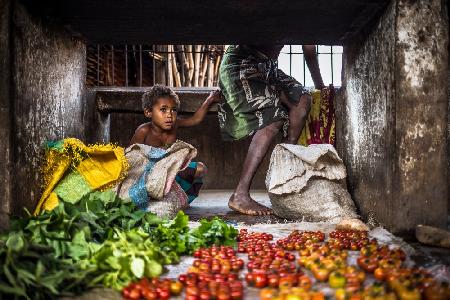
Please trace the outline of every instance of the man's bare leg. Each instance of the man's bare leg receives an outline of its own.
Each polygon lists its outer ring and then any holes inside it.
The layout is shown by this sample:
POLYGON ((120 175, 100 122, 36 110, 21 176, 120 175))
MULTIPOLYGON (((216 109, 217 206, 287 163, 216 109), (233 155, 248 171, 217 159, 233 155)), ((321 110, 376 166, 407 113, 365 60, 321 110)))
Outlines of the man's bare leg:
POLYGON ((256 171, 267 152, 271 143, 279 131, 282 125, 282 121, 278 121, 267 126, 257 131, 253 137, 247 153, 240 179, 238 185, 235 190, 228 203, 228 206, 232 209, 241 213, 251 215, 268 215, 272 213, 269 208, 260 204, 251 198, 249 190, 256 171))
POLYGON ((280 97, 281 101, 284 105, 288 106, 289 112, 289 126, 287 136, 282 142, 292 144, 297 144, 298 140, 305 125, 311 106, 311 95, 305 94, 300 97, 299 103, 295 104, 292 103, 283 95, 280 97))

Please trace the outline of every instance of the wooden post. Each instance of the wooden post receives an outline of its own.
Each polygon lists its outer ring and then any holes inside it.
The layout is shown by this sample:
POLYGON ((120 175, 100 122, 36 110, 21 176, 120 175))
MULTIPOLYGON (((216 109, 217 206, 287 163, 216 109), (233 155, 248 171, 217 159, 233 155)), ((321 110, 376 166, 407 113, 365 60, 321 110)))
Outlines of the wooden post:
POLYGON ((167 55, 168 59, 167 70, 167 84, 169 87, 173 87, 174 86, 173 79, 173 71, 172 67, 173 61, 171 53, 171 49, 172 49, 171 45, 167 45, 167 51, 168 51, 167 55))
POLYGON ((185 50, 186 50, 188 66, 188 82, 189 86, 192 86, 193 82, 194 68, 194 60, 192 51, 193 49, 192 45, 186 45, 185 50))
POLYGON ((222 57, 221 55, 218 55, 216 61, 215 60, 214 73, 214 82, 218 84, 219 76, 219 69, 222 57))
POLYGON ((194 72, 193 85, 194 87, 198 87, 199 85, 199 77, 201 61, 201 54, 202 46, 200 45, 195 45, 194 48, 194 72))
POLYGON ((204 50, 205 50, 202 54, 202 60, 200 73, 199 78, 199 87, 203 87, 205 85, 205 81, 206 73, 208 65, 208 46, 205 46, 204 50))
POLYGON ((154 83, 158 83, 161 84, 166 85, 166 65, 168 60, 167 58, 167 54, 164 52, 167 52, 167 46, 165 45, 157 45, 156 48, 156 52, 163 58, 161 59, 157 59, 156 60, 154 55, 153 59, 155 59, 155 75, 154 82, 154 83))
POLYGON ((181 81, 184 86, 190 86, 189 77, 189 68, 187 59, 185 55, 185 47, 182 45, 175 45, 176 53, 178 60, 180 63, 181 70, 180 75, 181 73, 181 81))
POLYGON ((174 46, 171 46, 171 49, 172 53, 170 53, 172 61, 172 71, 174 78, 175 87, 180 87, 181 85, 180 74, 177 67, 177 62, 176 57, 174 52, 173 54, 174 48, 174 46))
POLYGON ((208 54, 210 55, 207 55, 208 66, 207 71, 207 82, 206 86, 211 87, 213 86, 214 72, 214 59, 211 55, 213 54, 211 53, 208 54))

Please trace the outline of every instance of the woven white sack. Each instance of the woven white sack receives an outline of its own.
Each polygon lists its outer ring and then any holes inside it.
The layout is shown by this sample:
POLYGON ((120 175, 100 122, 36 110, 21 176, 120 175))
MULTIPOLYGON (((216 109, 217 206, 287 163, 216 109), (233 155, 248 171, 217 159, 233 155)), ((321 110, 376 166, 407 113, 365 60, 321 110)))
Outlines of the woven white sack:
MULTIPOLYGON (((196 156, 197 150, 191 145, 182 141, 178 140, 168 149, 166 150, 164 156, 153 164, 151 170, 145 177, 145 189, 146 193, 142 209, 155 213, 159 216, 172 218, 176 215, 178 211, 188 206, 187 196, 180 186, 176 183, 175 178, 178 172, 186 168, 191 160, 196 156)), ((149 167, 150 157, 158 153, 159 149, 143 144, 133 144, 125 150, 125 155, 130 166, 127 176, 116 188, 117 195, 126 201, 131 201, 132 186, 136 184, 144 173, 145 169, 149 167)))
POLYGON ((358 218, 354 204, 345 186, 346 169, 333 146, 328 144, 316 144, 306 147, 298 145, 284 144, 278 144, 273 151, 266 179, 266 184, 274 213, 279 216, 288 219, 301 220, 317 222, 323 221, 337 223, 344 219, 358 218))

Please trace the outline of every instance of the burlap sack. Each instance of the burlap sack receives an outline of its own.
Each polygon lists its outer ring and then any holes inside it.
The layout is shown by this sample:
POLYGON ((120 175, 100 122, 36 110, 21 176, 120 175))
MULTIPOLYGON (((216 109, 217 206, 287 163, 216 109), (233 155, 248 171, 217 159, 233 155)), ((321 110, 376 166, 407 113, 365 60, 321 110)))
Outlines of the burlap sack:
POLYGON ((298 145, 278 144, 273 151, 266 179, 266 184, 274 212, 278 216, 288 219, 318 222, 322 221, 336 223, 346 219, 358 218, 355 206, 345 186, 346 169, 333 146, 328 144, 317 144, 306 147, 298 145))
POLYGON ((191 145, 182 141, 177 140, 170 148, 166 150, 141 144, 136 144, 132 145, 125 150, 125 155, 130 166, 127 176, 116 188, 117 195, 126 201, 132 201, 140 208, 154 213, 162 217, 167 217, 171 218, 175 216, 179 210, 186 208, 188 204, 187 196, 179 185, 175 182, 175 178, 178 172, 186 168, 191 160, 196 156, 197 150, 191 145))

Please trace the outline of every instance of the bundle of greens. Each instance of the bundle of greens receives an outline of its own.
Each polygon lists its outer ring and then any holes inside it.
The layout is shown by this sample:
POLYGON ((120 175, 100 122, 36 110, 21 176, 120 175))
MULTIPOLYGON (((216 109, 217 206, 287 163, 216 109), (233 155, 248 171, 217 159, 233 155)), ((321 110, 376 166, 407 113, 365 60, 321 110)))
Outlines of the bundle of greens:
POLYGON ((95 265, 96 270, 90 275, 94 278, 88 284, 94 286, 98 284, 120 290, 131 282, 143 277, 143 276, 151 278, 157 277, 162 274, 164 264, 170 263, 165 254, 158 246, 149 239, 149 235, 144 232, 140 229, 136 229, 126 232, 116 229, 114 238, 106 240, 88 261, 84 262, 88 269, 95 265))
POLYGON ((56 258, 54 248, 32 243, 31 243, 20 233, 13 233, 0 241, 0 263, 2 266, 0 272, 0 298, 9 299, 52 299, 62 295, 77 293, 81 292, 86 289, 85 279, 88 275, 93 270, 89 268, 82 269, 78 266, 61 259, 56 258))
POLYGON ((10 233, 0 236, 0 265, 4 266, 0 271, 0 293, 26 299, 30 295, 37 299, 47 299, 70 293, 76 293, 98 285, 119 289, 142 276, 155 277, 163 273, 163 265, 177 263, 181 255, 189 254, 200 247, 216 244, 234 245, 237 234, 237 230, 216 217, 212 221, 202 220, 200 226, 191 230, 188 225, 188 216, 181 212, 172 220, 162 219, 153 214, 139 210, 131 203, 125 203, 111 191, 91 193, 75 204, 61 201, 54 210, 39 215, 13 220, 10 233))

